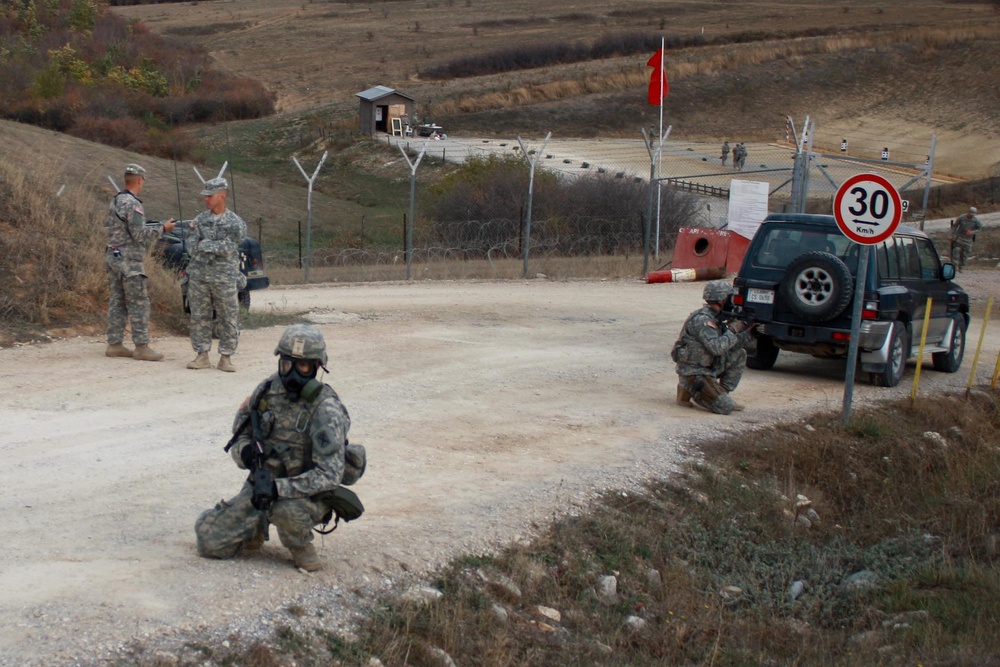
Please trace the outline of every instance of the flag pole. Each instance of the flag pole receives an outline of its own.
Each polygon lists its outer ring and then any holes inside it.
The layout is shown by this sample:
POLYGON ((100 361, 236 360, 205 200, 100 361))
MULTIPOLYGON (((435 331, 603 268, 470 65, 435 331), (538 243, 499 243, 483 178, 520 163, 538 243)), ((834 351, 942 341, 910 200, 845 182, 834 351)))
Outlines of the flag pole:
POLYGON ((665 68, 665 36, 661 35, 660 62, 660 79, 659 83, 660 89, 659 102, 659 131, 658 135, 659 139, 657 151, 657 181, 656 185, 657 199, 656 228, 654 250, 654 258, 657 262, 659 258, 660 224, 661 190, 660 172, 662 165, 662 151, 664 139, 663 134, 664 92, 665 68))

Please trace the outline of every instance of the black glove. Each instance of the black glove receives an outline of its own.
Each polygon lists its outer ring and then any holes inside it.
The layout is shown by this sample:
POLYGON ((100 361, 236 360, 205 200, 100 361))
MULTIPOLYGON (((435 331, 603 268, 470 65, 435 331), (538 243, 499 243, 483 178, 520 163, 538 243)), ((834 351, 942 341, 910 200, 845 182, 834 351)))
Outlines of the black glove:
POLYGON ((246 469, 252 471, 256 470, 257 458, 257 453, 255 445, 251 443, 243 447, 240 451, 240 457, 243 464, 246 469))
POLYGON ((261 511, 268 511, 278 497, 278 491, 275 482, 267 469, 262 469, 255 472, 255 478, 253 482, 253 492, 251 498, 251 503, 254 509, 261 511))

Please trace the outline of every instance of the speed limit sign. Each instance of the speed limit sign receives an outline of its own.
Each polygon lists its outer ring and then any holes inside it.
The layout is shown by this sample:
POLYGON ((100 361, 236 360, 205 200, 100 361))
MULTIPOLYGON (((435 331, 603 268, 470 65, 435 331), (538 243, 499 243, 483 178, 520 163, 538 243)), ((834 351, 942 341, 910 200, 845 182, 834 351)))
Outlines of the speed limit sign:
POLYGON ((834 215, 839 228, 851 240, 863 245, 874 245, 891 236, 896 229, 902 216, 903 206, 900 195, 892 184, 883 177, 876 174, 859 174, 849 179, 839 188, 834 201, 834 215))

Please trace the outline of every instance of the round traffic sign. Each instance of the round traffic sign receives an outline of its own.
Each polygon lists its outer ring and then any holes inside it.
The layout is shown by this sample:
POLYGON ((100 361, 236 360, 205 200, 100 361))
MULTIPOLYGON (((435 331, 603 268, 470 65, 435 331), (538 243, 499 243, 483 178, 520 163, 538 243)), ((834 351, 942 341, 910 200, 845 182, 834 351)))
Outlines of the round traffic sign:
POLYGON ((838 226, 847 237, 860 244, 874 245, 891 236, 896 229, 901 219, 903 206, 899 193, 891 183, 883 177, 876 174, 859 174, 849 179, 839 188, 834 201, 834 213, 838 226))

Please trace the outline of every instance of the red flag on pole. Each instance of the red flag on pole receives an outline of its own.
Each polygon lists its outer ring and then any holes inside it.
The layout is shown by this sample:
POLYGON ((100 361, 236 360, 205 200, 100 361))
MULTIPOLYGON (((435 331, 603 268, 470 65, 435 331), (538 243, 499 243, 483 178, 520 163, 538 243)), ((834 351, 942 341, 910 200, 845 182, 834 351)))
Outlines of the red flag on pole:
POLYGON ((662 46, 647 62, 647 65, 654 68, 651 77, 648 90, 648 103, 652 105, 662 105, 663 99, 667 94, 669 89, 665 68, 663 63, 664 59, 664 51, 662 46))

